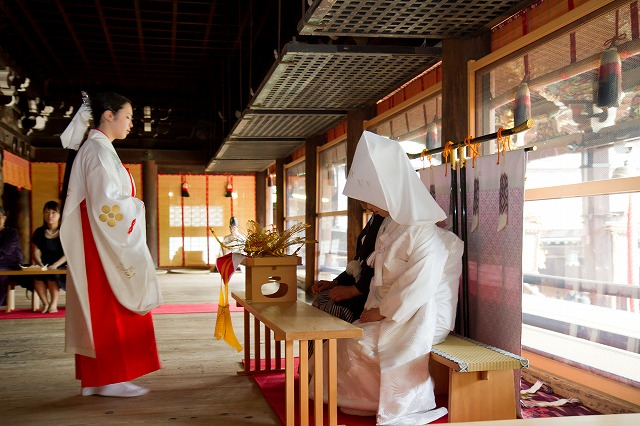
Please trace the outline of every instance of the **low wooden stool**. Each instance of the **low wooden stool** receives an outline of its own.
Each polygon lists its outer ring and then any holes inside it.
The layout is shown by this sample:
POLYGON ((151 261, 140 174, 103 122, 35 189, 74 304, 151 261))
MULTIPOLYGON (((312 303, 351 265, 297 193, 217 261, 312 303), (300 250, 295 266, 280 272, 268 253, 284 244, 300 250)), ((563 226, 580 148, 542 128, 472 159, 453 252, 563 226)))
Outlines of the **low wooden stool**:
POLYGON ((450 334, 444 342, 433 346, 430 358, 429 370, 435 384, 435 393, 439 395, 448 394, 449 423, 460 422, 511 419, 516 419, 516 392, 514 380, 514 370, 528 367, 528 360, 497 348, 466 338, 450 334))

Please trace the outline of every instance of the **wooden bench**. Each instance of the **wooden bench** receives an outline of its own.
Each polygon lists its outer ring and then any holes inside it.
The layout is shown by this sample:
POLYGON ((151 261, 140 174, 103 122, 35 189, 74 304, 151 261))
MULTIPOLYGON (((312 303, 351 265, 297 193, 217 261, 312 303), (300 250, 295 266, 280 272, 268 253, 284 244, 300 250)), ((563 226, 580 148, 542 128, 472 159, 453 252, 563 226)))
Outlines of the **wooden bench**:
POLYGON ((430 358, 430 373, 435 383, 435 395, 448 395, 449 423, 460 422, 511 419, 516 419, 516 395, 514 370, 529 366, 527 359, 473 340, 455 335, 449 335, 444 342, 433 346, 430 358))
POLYGON ((308 341, 314 341, 314 353, 315 383, 314 420, 316 425, 323 425, 323 376, 323 368, 328 368, 328 425, 337 426, 337 338, 362 338, 362 329, 301 301, 277 302, 255 302, 245 299, 245 293, 231 292, 239 307, 244 307, 244 370, 239 374, 248 374, 254 371, 282 369, 281 342, 285 343, 286 425, 291 426, 295 425, 295 407, 299 406, 299 425, 309 425, 309 390, 304 378, 308 377, 308 341), (298 404, 296 404, 294 392, 294 341, 299 341, 299 373, 301 378, 298 404), (254 316, 254 331, 253 370, 251 364, 250 314, 254 316), (261 323, 264 324, 265 361, 262 367, 261 346, 261 323), (328 365, 323 367, 323 340, 327 340, 328 356, 328 365), (272 360, 271 348, 272 336, 275 341, 275 359, 272 360))
MULTIPOLYGON (((31 276, 42 275, 67 274, 67 269, 53 269, 43 270, 39 268, 28 267, 17 270, 0 270, 0 275, 5 276, 31 276)), ((6 312, 8 313, 15 310, 15 286, 18 285, 14 282, 7 282, 6 305, 6 312)), ((32 298, 32 311, 38 309, 39 305, 39 299, 34 291, 32 298)))

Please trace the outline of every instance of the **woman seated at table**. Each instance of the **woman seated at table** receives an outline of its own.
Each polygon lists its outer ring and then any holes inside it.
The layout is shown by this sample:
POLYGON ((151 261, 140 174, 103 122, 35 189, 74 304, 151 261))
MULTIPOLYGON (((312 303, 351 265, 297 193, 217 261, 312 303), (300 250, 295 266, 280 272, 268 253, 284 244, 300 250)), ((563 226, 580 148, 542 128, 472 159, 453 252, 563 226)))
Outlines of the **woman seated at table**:
MULTIPOLYGON (((19 265, 23 260, 18 233, 16 229, 5 226, 7 215, 4 207, 0 206, 0 270, 8 270, 19 269, 19 265)), ((0 276, 0 306, 5 306, 6 302, 7 287, 9 282, 9 276, 0 276)))
MULTIPOLYGON (((60 218, 60 206, 58 202, 54 201, 49 201, 44 205, 43 212, 43 225, 35 230, 32 237, 32 243, 34 247, 34 263, 45 269, 66 269, 66 258, 63 251, 59 236, 60 218)), ((63 274, 39 275, 34 280, 34 291, 39 296, 43 303, 42 312, 54 313, 58 311, 58 298, 60 289, 65 289, 66 279, 66 275, 63 274), (47 288, 51 297, 50 303, 48 303, 46 294, 47 288)))
MULTIPOLYGON (((461 267, 462 243, 454 234, 436 226, 447 217, 417 176, 407 156, 398 143, 366 131, 358 144, 343 194, 360 201, 364 207, 385 218, 378 232, 373 253, 367 259, 367 264, 375 269, 363 313, 354 324, 363 329, 363 339, 339 339, 337 346, 337 404, 343 412, 358 415, 375 415, 377 425, 422 425, 433 421, 447 414, 446 407, 436 408, 433 381, 429 374, 429 354, 433 344, 441 342, 452 328, 450 313, 457 300, 444 301, 445 286, 449 286, 447 276, 452 276, 456 289, 461 267)), ((310 392, 315 388, 311 383, 310 392)))

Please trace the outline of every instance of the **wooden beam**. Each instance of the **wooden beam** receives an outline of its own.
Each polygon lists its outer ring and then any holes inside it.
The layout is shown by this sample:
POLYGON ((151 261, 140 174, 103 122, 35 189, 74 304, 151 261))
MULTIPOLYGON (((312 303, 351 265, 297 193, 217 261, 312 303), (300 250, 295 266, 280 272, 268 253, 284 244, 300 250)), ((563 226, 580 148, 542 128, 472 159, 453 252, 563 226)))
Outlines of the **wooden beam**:
MULTIPOLYGON (((58 55, 55 54, 56 51, 44 35, 39 25, 30 13, 29 9, 22 0, 18 0, 17 3, 27 19, 33 29, 39 37, 44 46, 56 63, 61 70, 66 69, 63 62, 58 55)), ((39 51, 36 48, 35 52, 39 51)), ((9 8, 5 8, 6 11, 9 8)))
MULTIPOLYGON (((88 70, 92 70, 91 64, 80 41, 72 24, 60 0, 56 0, 56 4, 60 13, 75 44, 77 48, 79 53, 83 60, 88 70)), ((97 0, 96 3, 100 3, 97 0)))
POLYGON ((467 64, 469 60, 477 59, 490 52, 490 33, 485 36, 474 39, 448 39, 443 41, 442 56, 442 144, 450 140, 455 141, 464 140, 469 134, 467 114, 469 110, 467 64))
POLYGON ((142 163, 143 179, 142 185, 144 189, 143 194, 145 206, 146 229, 147 243, 152 258, 157 268, 159 264, 158 221, 158 167, 155 161, 151 160, 146 160, 142 163))
MULTIPOLYGON (((351 167, 357 144, 364 130, 364 122, 375 115, 375 107, 358 110, 352 110, 347 113, 347 172, 351 167)), ((354 199, 348 198, 348 207, 347 218, 348 216, 347 235, 347 259, 351 260, 355 257, 356 253, 357 238, 363 228, 363 211, 359 201, 354 199)))
POLYGON ((285 227, 284 219, 285 215, 284 210, 284 205, 286 192, 284 175, 284 165, 286 161, 282 159, 278 159, 276 162, 276 191, 277 195, 276 206, 276 216, 274 219, 274 224, 278 231, 280 232, 284 231, 285 227))
MULTIPOLYGON (((317 147, 324 143, 326 138, 322 135, 307 139, 305 147, 305 191, 306 195, 305 206, 305 223, 310 226, 306 230, 306 238, 312 240, 317 240, 318 232, 317 213, 317 147)), ((316 256, 318 248, 317 244, 310 244, 306 246, 305 255, 305 277, 304 290, 308 292, 315 282, 317 270, 316 267, 316 256)))
POLYGON ((266 196, 267 192, 267 171, 266 170, 255 173, 256 183, 256 222, 264 226, 266 225, 266 216, 267 200, 266 196))
MULTIPOLYGON (((197 166, 204 171, 206 164, 206 157, 203 151, 156 150, 155 150, 115 148, 123 163, 141 163, 147 160, 154 160, 160 166, 166 167, 176 166, 174 167, 197 166)), ((31 148, 35 151, 30 159, 34 162, 66 162, 67 155, 67 151, 60 146, 59 148, 51 148, 37 147, 31 148)))
POLYGON ((141 17, 139 0, 134 0, 134 4, 136 19, 137 30, 138 36, 138 42, 140 49, 140 56, 143 69, 146 73, 147 68, 145 52, 144 33, 143 35, 142 21, 141 17))

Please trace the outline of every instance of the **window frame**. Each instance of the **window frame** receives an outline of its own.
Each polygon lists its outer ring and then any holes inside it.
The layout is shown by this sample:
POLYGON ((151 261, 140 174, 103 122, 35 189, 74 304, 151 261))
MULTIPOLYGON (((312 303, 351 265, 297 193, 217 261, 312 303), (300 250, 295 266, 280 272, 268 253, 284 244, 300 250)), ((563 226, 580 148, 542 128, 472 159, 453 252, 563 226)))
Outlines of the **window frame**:
MULTIPOLYGON (((550 40, 560 37, 569 33, 579 25, 610 12, 616 8, 624 7, 611 0, 591 1, 583 4, 541 27, 482 58, 475 61, 470 61, 468 65, 469 108, 468 113, 468 128, 479 132, 483 123, 478 123, 478 107, 482 108, 481 100, 477 100, 476 84, 478 76, 489 68, 494 68, 503 64, 515 57, 521 56, 532 49, 550 40)), ((525 189, 524 202, 531 201, 575 197, 582 197, 636 192, 640 191, 640 177, 627 177, 623 178, 578 183, 574 184, 549 186, 542 188, 525 189)), ((543 359, 576 367, 621 384, 629 384, 629 380, 619 376, 613 376, 603 371, 562 358, 554 354, 523 345, 526 357, 530 354, 537 359, 543 359)), ((491 144, 483 144, 482 151, 485 155, 491 153, 491 144)), ((639 382, 634 382, 632 386, 637 387, 639 382)))

